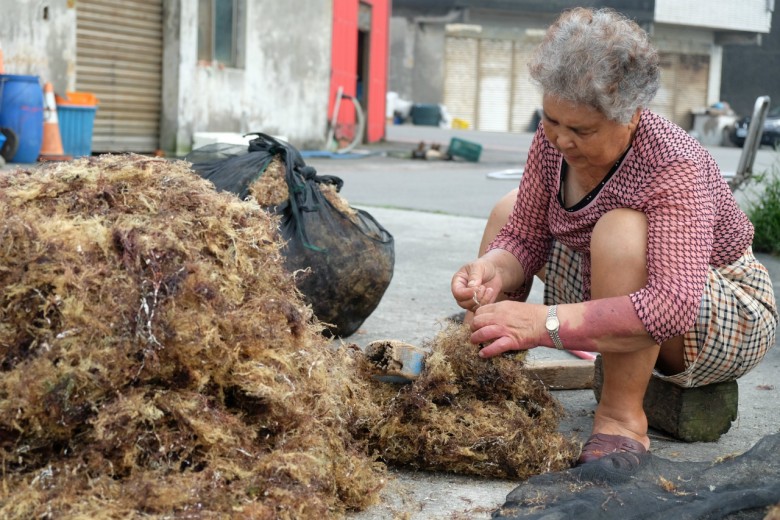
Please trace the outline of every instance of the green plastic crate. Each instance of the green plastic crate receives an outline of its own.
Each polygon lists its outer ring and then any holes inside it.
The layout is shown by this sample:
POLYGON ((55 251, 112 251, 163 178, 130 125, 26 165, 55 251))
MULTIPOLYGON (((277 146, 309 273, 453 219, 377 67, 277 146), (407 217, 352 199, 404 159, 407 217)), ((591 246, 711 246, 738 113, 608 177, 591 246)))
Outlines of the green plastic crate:
POLYGON ((459 157, 469 161, 476 162, 479 160, 482 149, 482 145, 455 137, 452 137, 448 149, 448 154, 453 157, 459 157))

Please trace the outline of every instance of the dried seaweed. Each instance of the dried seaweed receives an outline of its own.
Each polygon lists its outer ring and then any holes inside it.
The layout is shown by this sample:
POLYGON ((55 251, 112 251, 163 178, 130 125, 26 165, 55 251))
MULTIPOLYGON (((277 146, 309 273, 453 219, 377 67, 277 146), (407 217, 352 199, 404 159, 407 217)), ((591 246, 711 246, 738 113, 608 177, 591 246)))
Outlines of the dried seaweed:
POLYGON ((185 164, 130 155, 93 158, 0 176, 0 346, 0 451, 4 469, 0 516, 8 518, 57 517, 127 517, 133 513, 278 518, 328 516, 374 502, 384 477, 382 465, 370 459, 352 431, 374 413, 365 383, 353 376, 355 351, 330 347, 283 266, 275 219, 257 205, 215 192, 209 183, 193 176, 185 164))
POLYGON ((479 360, 463 330, 448 329, 433 340, 423 377, 403 389, 370 379, 370 362, 356 346, 330 342, 284 266, 277 220, 253 201, 242 201, 192 174, 186 163, 133 155, 107 156, 0 174, 0 455, 3 465, 0 518, 333 518, 376 502, 386 475, 382 459, 395 464, 479 475, 521 477, 564 467, 572 458, 571 445, 556 432, 559 408, 545 389, 524 376, 518 359, 479 360))
POLYGON ((371 446, 385 461, 421 469, 445 471, 481 476, 524 479, 541 472, 562 470, 571 466, 578 453, 579 443, 556 432, 562 409, 542 383, 529 377, 522 369, 523 355, 514 355, 485 360, 479 358, 469 340, 470 331, 467 326, 451 323, 426 345, 432 351, 426 358, 424 370, 412 384, 402 387, 391 397, 377 384, 384 395, 382 420, 371 431, 371 446))
MULTIPOLYGON (((285 164, 281 157, 277 155, 271 161, 263 174, 249 186, 249 193, 262 207, 276 207, 287 201, 289 197, 289 190, 285 178, 285 164)), ((334 185, 326 183, 319 183, 318 187, 332 206, 354 223, 358 223, 358 212, 350 206, 349 202, 341 196, 334 185)))
POLYGON ((285 164, 281 157, 277 155, 270 162, 261 176, 249 185, 249 195, 256 200, 258 204, 264 207, 276 207, 287 201, 289 197, 289 191, 285 177, 285 164))

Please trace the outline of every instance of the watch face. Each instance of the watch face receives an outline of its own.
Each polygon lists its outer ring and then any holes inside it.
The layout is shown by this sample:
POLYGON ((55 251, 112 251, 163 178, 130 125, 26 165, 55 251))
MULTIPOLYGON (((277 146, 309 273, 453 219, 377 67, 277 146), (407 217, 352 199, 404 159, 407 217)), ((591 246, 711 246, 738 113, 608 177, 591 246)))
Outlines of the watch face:
POLYGON ((555 317, 551 317, 546 320, 546 326, 547 330, 554 330, 558 328, 559 326, 559 322, 557 318, 555 317))

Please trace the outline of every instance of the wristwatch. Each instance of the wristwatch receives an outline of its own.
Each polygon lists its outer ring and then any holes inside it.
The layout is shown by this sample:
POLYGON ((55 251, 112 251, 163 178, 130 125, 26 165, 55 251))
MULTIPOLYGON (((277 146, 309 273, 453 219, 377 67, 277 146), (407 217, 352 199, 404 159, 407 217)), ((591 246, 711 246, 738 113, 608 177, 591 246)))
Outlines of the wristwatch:
POLYGON ((545 326, 549 334, 556 349, 560 350, 564 350, 564 347, 559 335, 559 327, 560 323, 557 314, 557 305, 551 305, 548 309, 545 326))

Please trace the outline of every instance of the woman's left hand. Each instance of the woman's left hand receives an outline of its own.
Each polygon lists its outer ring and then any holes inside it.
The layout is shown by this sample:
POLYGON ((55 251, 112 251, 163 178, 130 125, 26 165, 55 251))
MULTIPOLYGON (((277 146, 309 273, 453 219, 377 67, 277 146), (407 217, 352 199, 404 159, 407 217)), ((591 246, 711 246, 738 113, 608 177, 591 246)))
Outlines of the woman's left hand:
POLYGON ((471 326, 472 334, 470 339, 473 344, 487 344, 479 351, 479 356, 486 358, 493 357, 512 350, 527 350, 540 345, 540 339, 546 332, 544 326, 546 315, 546 307, 542 305, 511 301, 504 301, 482 306, 476 311, 471 326))

